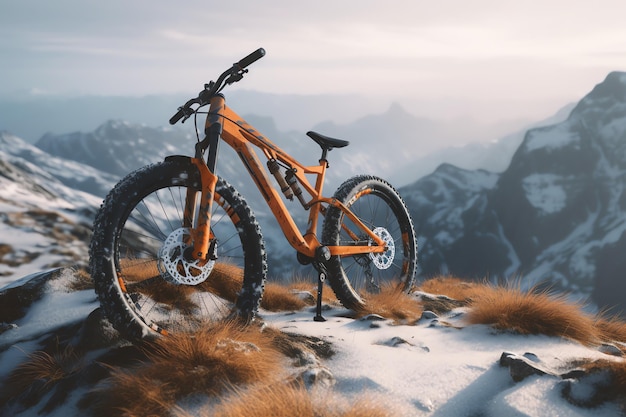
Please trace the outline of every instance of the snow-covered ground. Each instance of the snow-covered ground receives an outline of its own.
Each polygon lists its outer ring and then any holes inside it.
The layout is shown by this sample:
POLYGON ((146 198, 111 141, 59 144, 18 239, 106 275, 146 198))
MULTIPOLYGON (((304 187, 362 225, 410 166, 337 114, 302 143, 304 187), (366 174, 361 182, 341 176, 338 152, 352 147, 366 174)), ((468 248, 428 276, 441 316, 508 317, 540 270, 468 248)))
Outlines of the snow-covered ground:
MULTIPOLYGON (((370 396, 390 409, 390 415, 451 417, 466 416, 577 416, 599 417, 620 415, 618 404, 608 403, 596 408, 583 408, 570 404, 561 393, 574 382, 550 375, 531 375, 517 383, 513 380, 509 368, 499 365, 503 352, 522 355, 542 368, 560 371, 571 370, 571 361, 582 359, 615 359, 594 348, 589 348, 568 340, 540 335, 530 336, 498 332, 485 325, 467 326, 464 322, 465 310, 461 308, 440 317, 427 314, 413 325, 396 325, 375 315, 358 320, 345 317, 347 311, 338 307, 332 307, 324 312, 327 322, 314 322, 311 309, 293 312, 261 312, 261 316, 268 326, 287 332, 313 336, 329 341, 336 354, 322 363, 332 374, 336 382, 329 388, 333 393, 350 398, 360 398, 370 396)), ((0 346, 13 345, 0 355, 0 379, 4 379, 14 366, 25 359, 28 352, 33 350, 32 336, 84 318, 99 305, 92 290, 69 292, 61 279, 50 283, 43 298, 32 306, 25 317, 16 321, 17 327, 0 334, 0 346)), ((81 414, 70 399, 69 403, 47 415, 64 416, 81 414)), ((18 415, 25 416, 36 415, 36 407, 18 415)))
MULTIPOLYGON (((381 400, 398 409, 399 415, 448 417, 469 416, 619 416, 619 409, 614 404, 592 409, 583 409, 570 404, 560 393, 565 384, 562 379, 552 376, 531 376, 518 383, 513 381, 508 368, 499 365, 501 354, 507 352, 522 355, 529 352, 537 356, 545 366, 559 368, 569 361, 584 358, 598 358, 607 356, 573 342, 545 336, 527 336, 495 332, 485 325, 458 328, 441 325, 441 319, 422 320, 415 325, 394 325, 387 321, 355 320, 338 316, 342 312, 335 310, 326 313, 328 321, 323 323, 313 322, 311 312, 299 312, 295 314, 274 313, 264 315, 266 321, 279 329, 319 337, 331 342, 338 353, 325 364, 338 381, 334 389, 348 396, 370 392, 383 395, 381 400)), ((457 311, 457 318, 444 318, 450 324, 462 324, 463 311, 457 311)))

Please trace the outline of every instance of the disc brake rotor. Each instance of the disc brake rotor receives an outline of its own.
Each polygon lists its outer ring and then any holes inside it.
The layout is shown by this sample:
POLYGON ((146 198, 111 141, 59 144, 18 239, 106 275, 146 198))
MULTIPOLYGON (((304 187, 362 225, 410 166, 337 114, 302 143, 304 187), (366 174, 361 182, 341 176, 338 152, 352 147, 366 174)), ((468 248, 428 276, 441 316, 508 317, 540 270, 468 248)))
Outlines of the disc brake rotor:
POLYGON ((386 249, 383 253, 370 253, 369 255, 371 259, 375 266, 379 269, 388 269, 392 265, 395 255, 395 243, 393 237, 386 228, 382 227, 378 227, 373 230, 374 234, 380 238, 384 242, 386 249))
POLYGON ((157 265, 161 276, 169 282, 174 284, 197 285, 203 282, 207 279, 211 272, 216 260, 203 261, 191 259, 185 253, 192 247, 185 242, 191 242, 189 230, 186 228, 180 228, 173 231, 164 241, 158 255, 159 261, 157 265))

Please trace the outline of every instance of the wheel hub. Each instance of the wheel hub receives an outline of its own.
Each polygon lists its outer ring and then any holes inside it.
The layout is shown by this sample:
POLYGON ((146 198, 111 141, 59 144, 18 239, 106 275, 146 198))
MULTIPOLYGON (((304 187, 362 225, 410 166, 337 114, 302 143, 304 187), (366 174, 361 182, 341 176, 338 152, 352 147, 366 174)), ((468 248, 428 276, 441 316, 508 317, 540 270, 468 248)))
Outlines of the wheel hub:
POLYGON ((188 228, 180 228, 173 231, 164 241, 158 255, 158 268, 162 277, 169 282, 174 284, 197 285, 205 281, 210 274, 215 264, 215 260, 202 261, 196 259, 192 259, 187 255, 190 251, 191 246, 185 243, 191 241, 188 228))
POLYGON ((383 241, 386 249, 383 253, 370 253, 369 255, 371 259, 375 266, 379 269, 388 269, 392 265, 395 255, 395 243, 393 237, 386 228, 382 227, 376 227, 372 232, 383 241))

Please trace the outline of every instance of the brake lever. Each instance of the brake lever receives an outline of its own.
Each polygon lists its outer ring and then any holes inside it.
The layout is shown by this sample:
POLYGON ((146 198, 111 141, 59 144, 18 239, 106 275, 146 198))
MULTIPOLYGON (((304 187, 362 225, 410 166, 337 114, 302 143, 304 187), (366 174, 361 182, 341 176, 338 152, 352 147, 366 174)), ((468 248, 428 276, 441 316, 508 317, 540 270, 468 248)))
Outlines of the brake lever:
POLYGON ((179 110, 180 111, 183 113, 183 116, 181 120, 181 123, 183 123, 188 119, 195 113, 197 109, 193 109, 193 108, 189 106, 190 107, 180 107, 179 110))
MULTIPOLYGON (((239 81, 243 78, 244 74, 245 74, 249 71, 246 69, 239 69, 235 72, 231 73, 229 77, 226 79, 225 83, 226 85, 230 85, 239 81)), ((234 64, 234 68, 238 64, 234 64)))

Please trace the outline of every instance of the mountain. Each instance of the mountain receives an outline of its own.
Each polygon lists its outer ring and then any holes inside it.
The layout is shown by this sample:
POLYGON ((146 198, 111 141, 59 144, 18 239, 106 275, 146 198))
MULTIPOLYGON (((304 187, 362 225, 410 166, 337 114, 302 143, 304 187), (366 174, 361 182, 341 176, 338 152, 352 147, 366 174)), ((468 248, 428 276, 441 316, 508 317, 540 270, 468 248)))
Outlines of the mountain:
POLYGON ((387 179, 396 186, 405 186, 417 178, 421 178, 433 172, 441 163, 447 163, 466 170, 485 169, 494 172, 503 172, 509 165, 513 155, 522 142, 527 131, 531 128, 550 125, 564 121, 576 104, 566 105, 549 118, 533 123, 518 131, 488 142, 474 142, 458 146, 449 146, 415 158, 407 164, 395 170, 387 179))
POLYGON ((49 154, 75 161, 91 166, 99 170, 113 174, 120 178, 139 167, 161 160, 167 155, 174 154, 183 154, 182 150, 186 144, 186 155, 193 151, 193 139, 190 133, 184 133, 176 128, 155 128, 126 122, 111 120, 101 125, 93 132, 84 133, 80 132, 59 135, 45 134, 34 146, 49 154))
MULTIPOLYGON (((623 303, 612 289, 622 288, 620 252, 626 243, 621 237, 624 226, 622 195, 624 168, 621 163, 624 123, 623 73, 611 73, 572 109, 564 121, 562 114, 555 116, 558 122, 529 129, 510 160, 511 144, 521 139, 514 135, 493 150, 492 158, 497 158, 507 168, 497 173, 490 169, 463 169, 451 164, 443 164, 432 173, 400 189, 412 212, 420 241, 419 262, 422 276, 428 277, 442 272, 479 279, 505 280, 520 277, 526 286, 546 283, 580 297, 590 297, 600 307, 616 306, 623 310, 623 303)), ((5 148, 45 170, 62 183, 102 197, 120 176, 172 153, 191 154, 195 137, 184 130, 156 128, 109 120, 93 132, 43 136, 37 144, 38 148, 8 143, 5 135, 5 148), (76 161, 88 162, 90 168, 76 161)), ((330 195, 339 182, 357 173, 372 172, 384 177, 403 165, 402 161, 420 152, 412 136, 401 133, 407 131, 441 133, 442 126, 425 119, 415 117, 393 104, 386 113, 364 117, 346 125, 323 124, 316 129, 340 137, 360 137, 347 148, 334 150, 329 156, 331 166, 326 194, 330 195), (384 132, 396 133, 397 147, 387 146, 379 137, 384 132)), ((270 275, 281 277, 301 269, 251 180, 240 168, 240 160, 226 147, 222 147, 218 172, 239 189, 256 212, 270 251, 270 275)), ((282 132, 269 117, 246 116, 248 120, 276 143, 301 160, 317 160, 318 146, 296 131, 282 132)), ((299 207, 289 205, 299 222, 303 220, 299 207)))
POLYGON ((61 266, 87 266, 87 247, 89 243, 93 218, 102 199, 79 189, 102 190, 114 184, 106 181, 107 174, 96 172, 93 168, 51 156, 16 137, 5 132, 0 133, 0 287, 33 272, 61 266))
POLYGON ((108 191, 117 181, 119 176, 110 174, 105 171, 98 170, 88 164, 79 162, 70 158, 55 156, 38 148, 10 133, 0 131, 0 151, 4 152, 5 157, 11 156, 13 163, 28 167, 28 171, 35 173, 38 177, 52 178, 70 188, 96 195, 105 195, 108 191))
POLYGON ((423 275, 430 276, 442 272, 477 278, 508 279, 520 276, 524 285, 547 284, 554 288, 592 299, 600 307, 626 311, 624 269, 626 262, 621 254, 626 252, 626 196, 626 73, 615 72, 610 74, 576 105, 567 119, 560 123, 529 130, 506 170, 500 174, 491 174, 481 171, 467 171, 451 166, 442 166, 429 176, 401 189, 411 209, 422 245, 420 263, 423 275))

